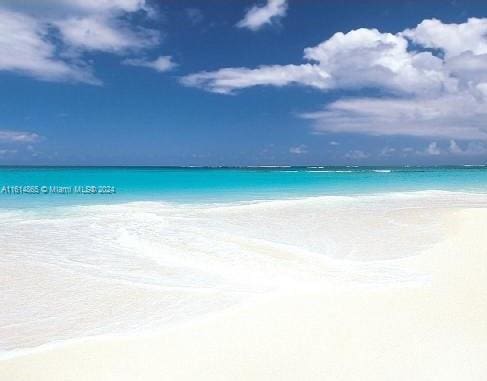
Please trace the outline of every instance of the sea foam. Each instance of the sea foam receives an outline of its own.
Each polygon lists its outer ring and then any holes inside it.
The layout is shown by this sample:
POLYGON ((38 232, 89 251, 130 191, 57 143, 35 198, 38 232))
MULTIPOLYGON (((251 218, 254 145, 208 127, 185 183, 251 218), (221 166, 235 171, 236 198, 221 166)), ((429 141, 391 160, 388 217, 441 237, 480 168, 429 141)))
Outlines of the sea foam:
POLYGON ((108 205, 70 206, 38 210, 0 211, 0 240, 2 244, 0 294, 3 308, 0 312, 0 348, 4 351, 34 347, 51 342, 101 334, 113 334, 146 329, 193 318, 269 293, 287 289, 312 288, 324 282, 346 284, 352 287, 399 287, 429 281, 425 275, 406 272, 400 266, 402 258, 419 254, 441 240, 445 233, 443 222, 445 213, 455 207, 485 205, 486 195, 433 191, 355 196, 328 196, 286 200, 209 204, 183 204, 156 202, 136 202, 108 205))

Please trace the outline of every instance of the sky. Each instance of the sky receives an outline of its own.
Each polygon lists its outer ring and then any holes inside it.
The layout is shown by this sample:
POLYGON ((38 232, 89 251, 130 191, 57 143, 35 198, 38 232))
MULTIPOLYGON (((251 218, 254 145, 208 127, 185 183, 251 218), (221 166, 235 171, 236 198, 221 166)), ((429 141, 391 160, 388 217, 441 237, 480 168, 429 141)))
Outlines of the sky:
POLYGON ((487 1, 425 1, 207 0, 0 0, 0 165, 164 165, 189 166, 306 165, 408 165, 487 164, 487 1))

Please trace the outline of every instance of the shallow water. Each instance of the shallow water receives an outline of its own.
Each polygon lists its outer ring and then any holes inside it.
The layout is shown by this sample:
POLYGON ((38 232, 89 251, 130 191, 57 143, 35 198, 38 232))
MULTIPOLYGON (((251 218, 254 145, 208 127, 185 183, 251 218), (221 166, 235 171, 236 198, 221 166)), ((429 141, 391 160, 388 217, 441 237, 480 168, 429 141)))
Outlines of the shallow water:
MULTIPOLYGON (((323 285, 355 287, 408 287, 429 282, 429 274, 413 273, 404 269, 401 259, 420 254, 446 237, 445 218, 455 210, 467 207, 483 207, 487 205, 485 170, 465 169, 426 172, 376 172, 372 169, 349 169, 355 172, 326 172, 316 175, 307 169, 299 169, 294 180, 288 179, 282 169, 262 170, 187 170, 136 170, 126 178, 122 169, 86 169, 78 182, 93 181, 92 174, 112 181, 121 191, 114 196, 46 195, 2 195, 0 214, 0 348, 4 353, 57 341, 102 334, 116 334, 155 328, 165 324, 187 320, 273 292, 296 288, 312 289, 323 285), (420 190, 414 189, 433 185, 437 188, 459 188, 455 191, 420 190), (178 191, 174 182, 178 172, 183 172, 178 191), (406 191, 394 190, 406 186, 412 187, 406 191)), ((23 170, 1 171, 1 180, 19 184, 22 177, 31 183, 61 183, 78 170, 32 170, 29 176, 23 170)))
POLYGON ((375 193, 432 190, 479 192, 487 192, 487 167, 399 167, 395 168, 375 167, 343 167, 209 168, 105 167, 70 168, 46 167, 29 168, 7 167, 0 168, 0 191, 6 186, 38 186, 38 194, 16 194, 0 192, 0 208, 23 208, 59 205, 96 204, 116 203, 134 201, 154 201, 204 203, 246 201, 269 199, 283 199, 330 195, 351 195, 375 193), (98 187, 109 186, 115 188, 116 194, 87 193, 64 193, 42 192, 43 186, 47 190, 53 187, 74 189, 78 186, 85 187, 98 187))

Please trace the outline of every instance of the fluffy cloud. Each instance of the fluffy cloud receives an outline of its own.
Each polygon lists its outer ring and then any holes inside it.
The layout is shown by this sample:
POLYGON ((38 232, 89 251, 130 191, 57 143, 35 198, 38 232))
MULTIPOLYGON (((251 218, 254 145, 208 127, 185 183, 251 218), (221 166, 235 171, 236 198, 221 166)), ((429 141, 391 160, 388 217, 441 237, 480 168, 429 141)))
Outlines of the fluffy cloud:
POLYGON ((229 94, 235 90, 260 85, 270 85, 280 87, 291 84, 299 84, 314 87, 320 89, 325 89, 329 87, 329 75, 321 70, 317 65, 305 64, 303 65, 288 65, 262 66, 256 69, 240 68, 227 68, 212 72, 201 72, 183 77, 181 81, 184 85, 202 88, 216 93, 229 94))
POLYGON ((441 150, 439 148, 437 142, 431 142, 428 146, 425 151, 426 154, 431 155, 435 155, 433 156, 439 155, 441 154, 441 150))
POLYGON ((396 150, 395 148, 386 146, 380 151, 379 156, 389 156, 394 153, 396 152, 396 150))
POLYGON ((173 62, 171 56, 161 56, 156 59, 152 61, 143 59, 126 59, 121 62, 127 65, 145 67, 153 69, 160 72, 165 72, 171 70, 177 66, 177 64, 173 62))
POLYGON ((387 135, 404 135, 420 137, 442 137, 458 139, 472 139, 487 140, 487 108, 483 100, 478 100, 474 95, 467 93, 455 94, 423 99, 413 98, 402 99, 392 98, 361 98, 338 100, 327 105, 323 110, 302 114, 301 116, 312 121, 316 133, 329 132, 361 133, 378 136, 387 135))
POLYGON ((454 87, 456 82, 444 73, 442 60, 428 52, 409 52, 407 40, 402 36, 379 32, 374 29, 358 29, 345 34, 338 32, 329 39, 315 47, 304 49, 304 59, 309 62, 298 65, 280 65, 262 66, 255 69, 241 68, 226 68, 211 72, 196 73, 183 78, 183 83, 219 93, 230 93, 235 90, 261 85, 282 86, 292 84, 299 84, 325 90, 341 88, 348 89, 357 89, 367 87, 381 87, 392 91, 406 93, 439 93, 445 86, 454 87))
POLYGON ((38 16, 44 19, 60 19, 67 18, 71 16, 104 15, 112 15, 116 16, 134 12, 143 11, 150 16, 154 15, 155 10, 148 4, 147 0, 56 0, 30 1, 8 0, 2 0, 2 6, 8 8, 24 13, 38 16))
POLYGON ((308 152, 307 147, 306 145, 302 144, 294 147, 290 147, 289 151, 290 153, 298 155, 305 154, 308 152))
POLYGON ((450 152, 454 154, 461 154, 463 151, 459 146, 455 140, 450 140, 449 149, 450 152))
POLYGON ((371 87, 379 87, 394 91, 408 93, 436 93, 440 91, 447 79, 441 70, 442 60, 434 56, 429 52, 408 52, 408 41, 401 36, 388 33, 381 33, 375 29, 366 29, 362 28, 345 33, 338 32, 329 39, 315 47, 304 49, 304 59, 315 63, 322 71, 330 76, 329 89, 338 88, 353 89, 371 87))
POLYGON ((56 55, 54 44, 48 41, 46 37, 47 33, 47 27, 35 19, 29 16, 14 12, 0 9, 0 70, 12 71, 30 75, 45 80, 68 80, 92 83, 98 83, 87 67, 77 64, 71 64, 60 59, 56 55))
POLYGON ((339 32, 318 45, 304 50, 304 63, 296 65, 275 65, 252 68, 226 68, 210 72, 195 73, 182 78, 183 84, 222 94, 230 94, 242 89, 255 86, 271 86, 302 85, 325 91, 337 89, 348 90, 379 89, 384 94, 379 98, 362 97, 341 99, 324 106, 322 110, 306 113, 302 117, 312 120, 316 132, 345 132, 375 135, 407 135, 421 137, 433 137, 487 140, 487 19, 472 19, 462 24, 445 24, 438 20, 425 20, 416 27, 396 34, 383 33, 375 29, 359 29, 344 33, 339 32))
POLYGON ((459 24, 445 24, 436 19, 425 20, 419 24, 416 28, 405 30, 401 35, 405 36, 418 44, 427 48, 440 49, 449 57, 457 56, 465 52, 471 52, 474 54, 483 54, 487 53, 487 41, 486 37, 487 31, 487 19, 471 18, 465 23, 459 24))
POLYGON ((483 155, 487 154, 487 147, 484 143, 480 142, 469 142, 464 149, 454 140, 450 140, 449 147, 449 152, 456 155, 474 156, 479 155, 483 155))
POLYGON ((52 0, 60 6, 68 7, 62 18, 56 18, 50 21, 58 30, 65 44, 71 48, 83 51, 100 51, 114 53, 151 47, 159 42, 159 35, 156 31, 140 27, 134 28, 122 19, 125 14, 142 11, 150 15, 154 11, 147 5, 145 0, 73 0, 52 0))
POLYGON ((361 150, 351 150, 344 155, 345 157, 345 158, 353 160, 362 160, 367 158, 371 155, 361 150))
POLYGON ((158 43, 159 37, 158 33, 151 30, 140 28, 136 31, 132 30, 127 24, 119 20, 105 17, 95 16, 88 16, 86 17, 75 17, 65 20, 56 21, 53 23, 58 29, 65 44, 72 48, 87 51, 99 51, 117 53, 132 49, 140 49, 150 47, 158 43))
POLYGON ((158 32, 140 27, 132 27, 125 19, 128 12, 143 12, 147 15, 151 15, 151 8, 142 0, 46 0, 42 7, 34 3, 5 0, 0 7, 0 69, 29 75, 38 79, 57 81, 71 81, 95 84, 101 83, 93 76, 90 64, 83 60, 83 54, 86 50, 121 54, 126 52, 151 47, 159 42, 158 32))
POLYGON ((32 143, 36 142, 40 140, 40 136, 35 133, 22 131, 4 130, 0 130, 0 141, 10 143, 32 143))
POLYGON ((242 28, 247 28, 253 31, 257 31, 264 26, 270 24, 276 20, 285 16, 287 11, 287 0, 267 0, 267 3, 263 6, 259 7, 254 5, 246 14, 242 20, 237 23, 237 27, 242 28))
POLYGON ((87 11, 92 12, 117 11, 134 12, 143 9, 147 11, 150 9, 146 4, 145 0, 50 0, 51 4, 52 3, 64 4, 66 6, 73 7, 87 11))

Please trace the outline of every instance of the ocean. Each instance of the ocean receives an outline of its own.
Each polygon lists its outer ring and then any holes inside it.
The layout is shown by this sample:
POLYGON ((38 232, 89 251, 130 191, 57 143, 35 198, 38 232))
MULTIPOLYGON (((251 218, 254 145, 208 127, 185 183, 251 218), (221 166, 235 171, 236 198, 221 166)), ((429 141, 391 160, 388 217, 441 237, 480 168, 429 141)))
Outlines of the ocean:
POLYGON ((328 286, 372 288, 391 287, 414 287, 431 282, 429 274, 404 269, 402 260, 420 255, 444 238, 448 216, 457 209, 487 207, 487 167, 443 167, 425 168, 315 167, 204 168, 28 168, 6 167, 0 169, 0 354, 6 357, 38 347, 91 336, 124 334, 149 330, 193 319, 273 293, 299 289, 314 289, 325 282, 328 286))
POLYGON ((11 186, 35 186, 39 188, 37 193, 15 192, 0 188, 0 208, 19 208, 60 205, 93 204, 102 204, 135 201, 157 201, 181 203, 206 203, 280 199, 332 195, 355 195, 377 193, 434 190, 477 192, 487 191, 487 166, 439 167, 337 167, 312 166, 304 167, 202 168, 153 167, 0 167, 0 187, 11 186), (53 191, 48 188, 72 188, 72 192, 53 191), (88 187, 100 188, 92 193, 88 187), (84 187, 84 193, 75 187, 84 187), (48 191, 40 190, 44 186, 48 191), (108 187, 114 187, 113 193, 108 187))

